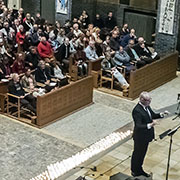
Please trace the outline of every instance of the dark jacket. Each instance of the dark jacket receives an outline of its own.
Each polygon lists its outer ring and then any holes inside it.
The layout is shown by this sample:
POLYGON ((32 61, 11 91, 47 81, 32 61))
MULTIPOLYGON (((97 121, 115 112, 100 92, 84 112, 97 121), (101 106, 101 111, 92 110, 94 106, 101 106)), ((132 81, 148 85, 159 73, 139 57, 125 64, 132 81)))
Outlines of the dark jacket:
POLYGON ((140 44, 136 44, 134 47, 135 50, 139 57, 144 56, 150 57, 151 59, 151 55, 152 55, 150 51, 146 45, 145 46, 147 50, 148 51, 143 50, 145 49, 141 47, 140 44))
POLYGON ((116 39, 112 37, 110 39, 110 44, 109 44, 111 49, 115 51, 119 50, 120 42, 119 44, 119 40, 117 37, 116 39))
POLYGON ((149 130, 147 127, 147 124, 150 123, 152 123, 152 120, 155 119, 161 118, 160 114, 158 113, 153 112, 150 106, 148 106, 148 108, 151 114, 151 119, 148 113, 143 107, 143 106, 138 103, 133 110, 132 114, 134 122, 135 127, 134 125, 133 139, 139 141, 149 142, 153 140, 154 138, 154 129, 152 126, 149 130))
POLYGON ((55 53, 55 56, 57 60, 61 62, 63 59, 67 59, 70 55, 70 45, 66 46, 68 47, 66 48, 65 44, 63 44, 58 48, 57 49, 57 53, 55 53), (67 54, 67 58, 66 56, 67 54))
MULTIPOLYGON (((21 83, 20 85, 20 82, 16 83, 15 84, 13 80, 12 79, 9 83, 8 87, 8 91, 9 93, 20 97, 20 96, 24 96, 25 94, 24 88, 23 90, 21 83)), ((10 102, 15 102, 13 103, 17 102, 17 99, 12 97, 9 97, 10 102)))
POLYGON ((105 20, 105 27, 109 29, 110 30, 111 30, 117 25, 116 20, 113 16, 112 18, 107 17, 105 20))
POLYGON ((32 63, 34 65, 30 68, 33 69, 37 68, 39 60, 40 60, 40 56, 37 54, 33 54, 30 52, 28 52, 25 58, 25 63, 28 64, 29 67, 29 63, 32 63))
POLYGON ((50 72, 49 68, 46 67, 43 71, 42 69, 38 67, 35 72, 35 79, 36 81, 41 83, 45 83, 46 81, 51 79, 50 72))

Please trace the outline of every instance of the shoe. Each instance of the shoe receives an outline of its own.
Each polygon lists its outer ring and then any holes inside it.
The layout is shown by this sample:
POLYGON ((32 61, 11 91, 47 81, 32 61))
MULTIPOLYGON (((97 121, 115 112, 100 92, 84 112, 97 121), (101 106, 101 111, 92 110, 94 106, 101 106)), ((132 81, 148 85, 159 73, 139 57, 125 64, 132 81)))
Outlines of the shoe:
POLYGON ((137 174, 133 172, 131 172, 131 174, 134 178, 135 177, 142 175, 138 173, 139 174, 137 174))
POLYGON ((142 176, 140 175, 147 177, 151 177, 151 175, 143 171, 144 172, 138 173, 131 172, 131 174, 133 177, 142 176))
POLYGON ((142 175, 146 177, 151 177, 151 175, 143 171, 141 174, 142 175))

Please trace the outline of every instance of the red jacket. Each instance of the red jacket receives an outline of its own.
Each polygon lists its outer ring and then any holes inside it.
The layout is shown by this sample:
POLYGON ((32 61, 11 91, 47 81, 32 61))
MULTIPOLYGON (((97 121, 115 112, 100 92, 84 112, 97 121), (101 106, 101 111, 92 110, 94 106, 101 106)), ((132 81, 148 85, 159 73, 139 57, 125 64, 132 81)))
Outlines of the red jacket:
POLYGON ((25 66, 24 61, 18 63, 18 62, 19 61, 15 60, 12 67, 12 72, 15 73, 20 74, 25 73, 25 66))
POLYGON ((19 44, 23 44, 24 42, 25 37, 25 33, 22 34, 21 32, 17 32, 16 37, 16 42, 19 44))
POLYGON ((42 42, 39 43, 37 48, 40 56, 43 58, 44 58, 48 57, 52 55, 52 49, 50 44, 47 40, 46 43, 47 44, 43 44, 42 42))

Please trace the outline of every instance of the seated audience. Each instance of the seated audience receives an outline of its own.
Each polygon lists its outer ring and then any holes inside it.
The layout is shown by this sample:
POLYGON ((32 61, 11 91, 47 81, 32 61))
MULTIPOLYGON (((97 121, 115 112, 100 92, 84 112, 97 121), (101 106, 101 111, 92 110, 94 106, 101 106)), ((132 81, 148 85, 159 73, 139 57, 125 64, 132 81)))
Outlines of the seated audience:
POLYGON ((25 58, 25 62, 29 68, 30 67, 32 69, 33 69, 37 68, 40 58, 39 54, 38 54, 35 46, 31 46, 29 49, 29 52, 26 54, 25 58))
MULTIPOLYGON (((111 54, 110 53, 106 53, 105 58, 102 60, 101 65, 102 69, 105 70, 110 70, 113 75, 118 81, 120 84, 122 89, 126 89, 130 86, 129 85, 126 80, 123 76, 118 70, 117 68, 112 66, 111 62, 112 62, 111 54)), ((105 71, 105 74, 103 73, 105 76, 106 74, 107 75, 105 71)))
POLYGON ((71 52, 70 51, 70 47, 69 38, 66 37, 62 45, 56 50, 57 52, 55 54, 56 59, 60 62, 60 65, 61 63, 65 72, 68 72, 69 64, 69 57, 71 52))
MULTIPOLYGON (((17 96, 20 97, 20 103, 25 107, 35 114, 36 114, 36 99, 30 94, 26 94, 21 84, 20 83, 20 79, 18 74, 17 73, 13 73, 15 74, 12 74, 12 79, 9 84, 8 87, 8 89, 9 93, 17 96)), ((9 101, 16 102, 16 99, 11 97, 9 101)))
POLYGON ((104 27, 104 22, 102 18, 101 18, 99 14, 96 14, 96 16, 93 22, 94 27, 96 27, 100 28, 100 29, 104 27))
POLYGON ((24 76, 21 78, 20 82, 23 88, 26 88, 32 91, 34 91, 36 86, 37 86, 37 84, 34 77, 31 73, 31 69, 29 68, 27 68, 24 76))
POLYGON ((89 41, 89 46, 86 46, 88 47, 84 50, 86 54, 86 57, 89 59, 87 60, 93 61, 98 59, 99 58, 96 52, 95 46, 95 42, 93 41, 89 41))
POLYGON ((113 31, 112 33, 112 37, 111 35, 109 46, 110 44, 111 49, 115 51, 119 50, 120 42, 119 44, 118 32, 117 31, 113 31))
POLYGON ((55 59, 51 62, 51 77, 58 79, 57 80, 58 86, 60 87, 68 84, 68 78, 63 74, 61 69, 59 65, 57 63, 55 59))
POLYGON ((73 26, 73 30, 74 28, 73 32, 76 37, 78 37, 81 33, 82 35, 82 32, 79 28, 78 22, 77 24, 76 22, 73 26))
POLYGON ((129 34, 128 24, 126 23, 125 23, 120 31, 120 37, 121 39, 128 34, 129 34))
POLYGON ((154 61, 152 57, 152 53, 151 52, 145 43, 144 39, 143 37, 139 37, 138 39, 138 43, 134 46, 134 49, 139 57, 140 57, 140 59, 144 60, 147 64, 152 63, 154 61))
POLYGON ((12 67, 12 72, 14 73, 21 74, 25 72, 25 66, 24 57, 23 53, 18 53, 16 59, 13 64, 12 67))
POLYGON ((117 50, 112 61, 115 67, 116 66, 126 66, 126 72, 128 73, 133 69, 135 68, 133 66, 130 62, 130 58, 126 51, 125 52, 123 48, 121 45, 118 51, 117 50))
POLYGON ((144 66, 145 64, 146 66, 146 62, 138 56, 135 50, 134 49, 134 40, 130 39, 132 40, 129 40, 128 47, 127 45, 125 49, 124 49, 130 57, 130 61, 136 60, 134 61, 136 61, 136 65, 138 69, 144 66))
POLYGON ((6 57, 4 54, 3 59, 4 60, 0 63, 1 75, 1 79, 6 78, 10 78, 11 70, 9 63, 9 59, 7 55, 6 57))
POLYGON ((83 46, 79 45, 77 49, 77 51, 74 55, 75 61, 75 65, 79 66, 78 67, 78 74, 81 76, 87 75, 87 69, 86 56, 85 52, 83 50, 83 46))
POLYGON ((123 48, 127 46, 130 39, 133 39, 135 42, 136 40, 135 30, 133 29, 131 29, 129 34, 125 35, 122 39, 121 41, 121 45, 123 48))
POLYGON ((107 18, 105 20, 105 26, 109 31, 113 29, 117 24, 116 23, 116 19, 114 17, 112 12, 110 11, 108 14, 107 18))
POLYGON ((46 63, 49 63, 50 62, 52 57, 53 57, 53 53, 50 43, 47 41, 45 36, 44 36, 40 38, 42 39, 41 40, 40 43, 39 43, 37 48, 39 53, 40 57, 45 60, 46 63))
POLYGON ((20 52, 24 50, 23 47, 25 37, 25 33, 23 25, 19 25, 19 32, 17 32, 16 37, 16 41, 18 45, 18 52, 20 52))
POLYGON ((48 85, 50 84, 51 77, 50 73, 50 69, 46 66, 44 61, 42 60, 40 60, 37 68, 35 72, 35 80, 38 82, 48 85))

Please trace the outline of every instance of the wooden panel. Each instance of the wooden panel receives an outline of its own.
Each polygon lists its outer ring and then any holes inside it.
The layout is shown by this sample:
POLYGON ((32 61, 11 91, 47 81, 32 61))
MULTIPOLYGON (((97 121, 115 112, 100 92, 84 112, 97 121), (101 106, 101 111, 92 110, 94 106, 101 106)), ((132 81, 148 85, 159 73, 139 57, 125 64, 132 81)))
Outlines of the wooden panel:
POLYGON ((156 9, 156 6, 157 0, 130 0, 130 6, 141 8, 145 9, 154 10, 156 9))
POLYGON ((130 77, 130 83, 129 96, 127 97, 134 99, 139 96, 139 94, 143 91, 149 91, 156 88, 165 83, 171 80, 176 77, 177 64, 178 56, 178 52, 171 54, 164 57, 159 60, 156 61, 151 64, 147 65, 142 68, 135 71, 131 72, 130 77))
POLYGON ((8 91, 8 83, 10 82, 1 82, 0 80, 0 109, 4 114, 4 109, 5 111, 4 107, 5 95, 8 91))
POLYGON ((41 0, 41 13, 42 17, 48 21, 48 22, 53 23, 55 22, 55 11, 56 13, 55 4, 55 0, 41 0))
POLYGON ((70 84, 52 92, 46 94, 37 98, 37 124, 38 126, 42 126, 51 122, 71 112, 92 102, 93 90, 93 81, 92 76, 90 76, 70 84))
POLYGON ((155 31, 155 21, 153 16, 151 15, 144 14, 140 14, 136 12, 131 12, 125 11, 124 23, 128 23, 129 27, 130 28, 134 28, 136 32, 137 33, 135 33, 137 37, 141 37, 140 36, 144 37, 144 38, 148 44, 151 44, 152 40, 152 35, 155 31))

